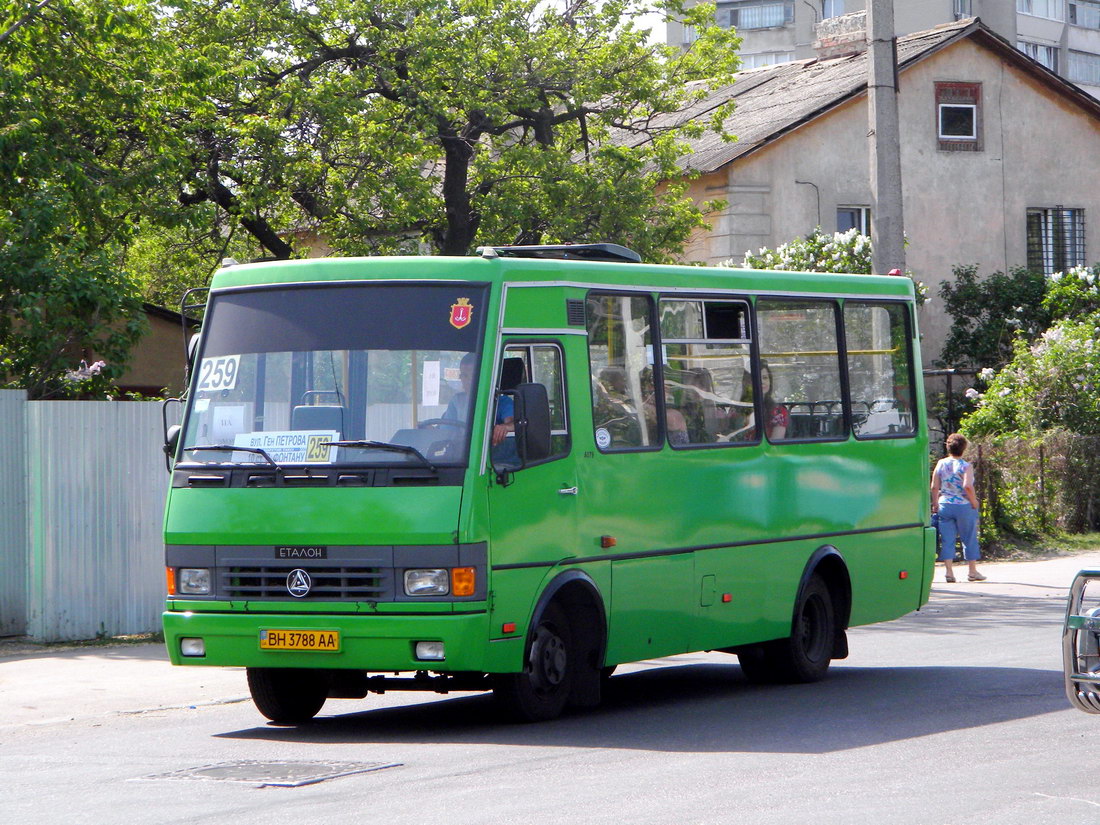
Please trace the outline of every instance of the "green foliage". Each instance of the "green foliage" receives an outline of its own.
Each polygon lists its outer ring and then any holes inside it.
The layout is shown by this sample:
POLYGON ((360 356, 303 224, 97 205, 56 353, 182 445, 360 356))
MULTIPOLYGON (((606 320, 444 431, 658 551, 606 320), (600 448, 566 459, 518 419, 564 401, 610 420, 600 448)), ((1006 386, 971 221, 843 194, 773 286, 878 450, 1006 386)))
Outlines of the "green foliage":
MULTIPOLYGON (((744 266, 756 269, 834 273, 872 274, 872 240, 854 228, 847 231, 830 234, 825 233, 817 226, 806 238, 799 237, 772 250, 763 247, 755 253, 746 252, 744 266)), ((918 300, 923 301, 926 291, 924 284, 918 281, 913 281, 918 300)), ((727 261, 722 266, 737 266, 733 261, 727 261)))
POLYGON ((1035 435, 1045 431, 1060 428, 1079 434, 1100 435, 1100 311, 1078 319, 1062 319, 1031 343, 1022 337, 1016 340, 1012 362, 998 372, 983 370, 982 377, 988 387, 979 397, 977 410, 962 421, 962 431, 970 437, 1013 433, 1035 435))
POLYGON ((727 109, 707 113, 706 120, 686 120, 677 114, 716 86, 729 83, 737 65, 735 32, 712 25, 713 5, 683 10, 679 2, 622 0, 549 4, 533 0, 354 0, 324 0, 306 5, 250 0, 227 4, 213 0, 173 0, 158 33, 187 56, 165 101, 178 136, 184 143, 180 199, 185 205, 213 205, 226 230, 244 229, 275 258, 301 254, 304 235, 321 236, 340 254, 415 252, 423 245, 444 254, 468 254, 479 244, 609 240, 630 244, 650 260, 662 260, 679 250, 702 216, 677 187, 655 195, 659 181, 679 172, 680 139, 720 122, 727 109), (633 21, 650 8, 684 16, 701 34, 687 54, 651 43, 633 21))
POLYGON ((959 265, 952 268, 954 280, 941 282, 939 291, 945 310, 953 319, 951 329, 944 342, 939 363, 949 367, 1000 368, 1013 357, 1013 342, 1019 334, 1028 342, 1048 327, 1052 316, 1043 301, 1046 285, 1045 276, 1022 267, 1013 269, 1010 273, 997 272, 979 281, 977 265, 959 265))
POLYGON ((1043 306, 1049 313, 1052 320, 1072 318, 1100 311, 1100 264, 1090 267, 1075 267, 1063 273, 1055 273, 1047 280, 1043 306))
POLYGON ((974 460, 978 496, 981 503, 981 541, 984 555, 999 555, 1019 540, 1031 541, 1065 532, 1086 532, 1100 527, 1100 438, 1051 429, 1035 439, 1010 436, 987 438, 971 447, 970 455, 974 460))
MULTIPOLYGON (((872 246, 871 239, 854 228, 842 233, 826 234, 817 226, 806 238, 799 237, 772 250, 763 248, 754 253, 746 252, 744 266, 753 268, 771 270, 868 274, 872 273, 872 246)), ((725 266, 734 266, 733 262, 726 262, 725 266)))
MULTIPOLYGON (((72 396, 103 392, 110 379, 119 375, 143 321, 140 299, 133 280, 116 265, 120 244, 130 232, 137 196, 150 188, 165 167, 153 137, 158 113, 144 99, 150 76, 142 67, 152 62, 148 32, 152 16, 147 6, 136 2, 120 8, 92 2, 66 2, 43 8, 0 44, 5 71, 0 74, 0 262, 0 382, 27 389, 31 398, 72 396), (80 361, 106 360, 105 369, 77 371, 80 361), (124 70, 118 54, 128 55, 124 70)), ((3 26, 23 18, 31 5, 22 2, 3 26)))

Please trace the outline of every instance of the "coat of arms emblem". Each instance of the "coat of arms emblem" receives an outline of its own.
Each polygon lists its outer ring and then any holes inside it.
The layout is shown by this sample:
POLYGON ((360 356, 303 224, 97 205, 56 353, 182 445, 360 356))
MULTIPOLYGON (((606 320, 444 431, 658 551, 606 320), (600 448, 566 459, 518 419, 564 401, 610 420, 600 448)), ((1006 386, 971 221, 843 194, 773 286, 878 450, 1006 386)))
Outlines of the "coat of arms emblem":
POLYGON ((456 303, 451 305, 450 324, 457 329, 462 329, 468 325, 472 319, 472 312, 473 308, 469 298, 462 297, 457 299, 456 303))

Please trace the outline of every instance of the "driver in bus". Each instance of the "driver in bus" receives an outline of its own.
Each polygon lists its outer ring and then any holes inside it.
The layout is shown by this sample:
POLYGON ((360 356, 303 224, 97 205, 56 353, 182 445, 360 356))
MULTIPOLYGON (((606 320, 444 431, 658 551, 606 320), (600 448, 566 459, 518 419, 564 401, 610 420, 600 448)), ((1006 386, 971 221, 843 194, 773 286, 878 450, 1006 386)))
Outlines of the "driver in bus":
MULTIPOLYGON (((476 353, 469 352, 462 357, 459 367, 459 377, 462 389, 453 395, 442 418, 463 423, 468 419, 470 406, 470 389, 472 385, 474 366, 477 358, 476 353)), ((514 401, 511 395, 501 395, 498 399, 494 428, 492 434, 491 443, 494 448, 501 447, 509 433, 514 432, 514 401)), ((514 438, 510 449, 502 448, 503 452, 494 449, 494 458, 503 461, 515 460, 514 438)), ((517 361, 522 365, 522 359, 505 359, 505 365, 510 361, 517 361)))

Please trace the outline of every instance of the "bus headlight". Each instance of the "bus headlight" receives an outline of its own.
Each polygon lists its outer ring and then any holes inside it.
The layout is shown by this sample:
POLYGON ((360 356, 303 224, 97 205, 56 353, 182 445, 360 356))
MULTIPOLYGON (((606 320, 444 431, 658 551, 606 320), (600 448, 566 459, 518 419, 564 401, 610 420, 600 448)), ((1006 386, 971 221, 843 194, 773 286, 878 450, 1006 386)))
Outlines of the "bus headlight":
POLYGON ((211 577, 209 569, 201 568, 181 568, 177 577, 178 594, 197 595, 209 595, 211 591, 211 577))
POLYGON ((409 596, 436 596, 447 595, 450 591, 450 571, 446 569, 409 569, 404 572, 404 593, 409 596))

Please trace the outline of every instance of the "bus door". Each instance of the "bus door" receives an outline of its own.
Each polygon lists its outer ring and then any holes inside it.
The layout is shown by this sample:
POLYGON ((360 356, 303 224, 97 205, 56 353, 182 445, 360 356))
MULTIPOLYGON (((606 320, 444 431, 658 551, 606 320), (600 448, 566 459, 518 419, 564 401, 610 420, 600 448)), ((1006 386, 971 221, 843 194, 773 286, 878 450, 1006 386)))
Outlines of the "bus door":
MULTIPOLYGON (((494 574, 495 605, 500 606, 519 591, 532 592, 518 581, 532 576, 545 577, 547 566, 576 555, 577 511, 578 492, 575 466, 571 453, 570 423, 567 412, 563 349, 559 341, 506 342, 500 367, 499 389, 506 391, 522 383, 531 382, 545 385, 550 403, 552 433, 551 456, 519 470, 511 424, 511 399, 504 395, 491 413, 498 443, 490 446, 492 472, 498 476, 489 488, 489 509, 492 564, 495 570, 505 569, 494 574)), ((523 609, 517 602, 506 608, 511 611, 523 609)))

